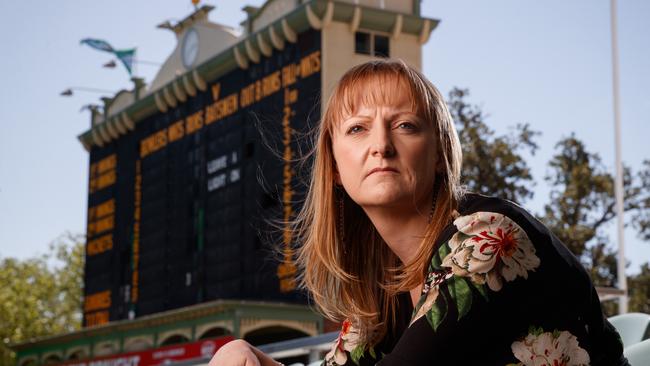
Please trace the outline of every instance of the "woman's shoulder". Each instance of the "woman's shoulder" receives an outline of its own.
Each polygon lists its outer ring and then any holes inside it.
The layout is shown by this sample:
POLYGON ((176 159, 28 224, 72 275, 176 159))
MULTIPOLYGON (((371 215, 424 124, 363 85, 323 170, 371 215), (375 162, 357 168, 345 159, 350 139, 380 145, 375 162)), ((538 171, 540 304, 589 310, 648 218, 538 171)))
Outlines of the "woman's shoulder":
POLYGON ((571 267, 579 266, 578 260, 541 220, 517 203, 506 199, 474 193, 466 193, 459 201, 458 216, 454 218, 452 225, 452 231, 449 236, 453 235, 458 231, 471 231, 479 234, 483 229, 498 235, 517 234, 517 238, 524 243, 529 243, 532 248, 541 255, 547 257, 553 257, 566 263, 571 267))
POLYGON ((559 261, 564 262, 570 271, 584 272, 579 261, 560 239, 556 237, 548 227, 531 213, 519 204, 506 199, 474 193, 466 193, 459 202, 459 216, 453 220, 454 231, 487 229, 496 233, 501 230, 502 235, 506 233, 519 234, 520 240, 529 243, 538 256, 542 256, 552 262, 559 261))
POLYGON ((494 196, 489 196, 472 192, 468 192, 463 194, 459 201, 458 213, 462 216, 467 216, 479 212, 492 212, 506 216, 519 223, 529 223, 535 226, 538 231, 549 231, 537 218, 519 204, 510 200, 494 196))
MULTIPOLYGON (((536 352, 550 344, 562 347, 562 355, 569 355, 578 365, 589 359, 615 359, 620 357, 620 346, 615 337, 615 332, 604 325, 598 299, 587 274, 578 261, 544 225, 519 205, 507 200, 468 193, 459 204, 459 216, 454 219, 449 231, 434 253, 418 304, 410 327, 396 349, 395 357, 421 353, 423 349, 431 350, 431 354, 452 350, 456 344, 473 344, 484 352, 477 352, 486 365, 490 356, 504 364, 503 359, 526 361, 537 356, 536 352), (485 333, 489 328, 498 332, 485 333), (425 346, 420 340, 426 340, 425 346)), ((462 346, 458 346, 457 351, 452 353, 461 357, 461 364, 474 364, 476 360, 462 352, 462 346)), ((609 364, 594 361, 592 364, 609 364)))
MULTIPOLYGON (((471 193, 467 193, 459 203, 459 213, 437 245, 431 259, 425 283, 426 288, 443 281, 449 282, 464 289, 468 287, 476 287, 482 295, 504 298, 512 297, 536 298, 542 294, 548 300, 572 303, 564 308, 575 307, 575 312, 591 298, 592 285, 589 275, 576 257, 568 249, 546 226, 518 204, 508 200, 471 193)), ((424 307, 418 313, 422 314, 428 307, 424 307)))

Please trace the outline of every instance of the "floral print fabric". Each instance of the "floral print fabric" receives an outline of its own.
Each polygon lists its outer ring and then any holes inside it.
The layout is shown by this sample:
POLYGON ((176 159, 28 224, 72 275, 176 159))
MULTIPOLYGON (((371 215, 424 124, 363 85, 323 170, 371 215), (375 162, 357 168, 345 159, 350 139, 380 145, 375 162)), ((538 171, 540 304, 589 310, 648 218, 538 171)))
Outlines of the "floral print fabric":
MULTIPOLYGON (((570 329, 544 331, 540 328, 527 328, 530 323, 545 325, 544 321, 556 318, 549 307, 543 305, 548 298, 547 290, 555 296, 564 289, 562 281, 575 284, 583 278, 575 268, 580 268, 579 261, 569 262, 573 277, 560 277, 557 266, 567 266, 565 254, 556 252, 562 245, 556 238, 546 236, 543 225, 535 221, 528 221, 525 227, 533 229, 527 233, 511 216, 485 208, 462 215, 453 221, 453 226, 437 244, 426 275, 419 301, 414 307, 410 319, 397 334, 397 343, 387 349, 377 348, 378 360, 373 349, 359 342, 358 335, 349 321, 344 322, 340 335, 325 358, 326 366, 374 365, 379 360, 379 365, 446 364, 456 362, 451 353, 459 345, 478 341, 485 346, 493 344, 503 351, 501 358, 509 361, 490 363, 477 352, 476 360, 466 364, 522 365, 527 366, 550 365, 556 366, 590 365, 590 354, 580 346, 579 340, 570 329), (517 309, 520 298, 510 298, 515 294, 529 298, 537 304, 529 308, 520 308, 523 315, 515 322, 505 308, 496 305, 512 304, 517 309), (537 271, 536 283, 548 283, 554 285, 542 289, 526 282, 537 271), (546 245, 545 257, 540 258, 536 245, 546 245), (463 339, 448 338, 449 334, 463 334, 463 339), (481 338, 495 331, 496 337, 481 338), (489 317, 496 320, 483 322, 482 317, 489 317), (491 327, 481 329, 477 322, 491 327), (508 295, 504 297, 504 288, 509 288, 508 295), (508 326, 507 333, 500 325, 508 326), (501 340, 499 334, 508 334, 501 340)), ((612 342, 618 335, 605 329, 601 335, 608 346, 598 352, 612 362, 604 364, 623 365, 618 361, 623 347, 612 342)), ((501 201, 473 194, 472 199, 497 210, 524 212, 520 207, 507 206, 501 201)), ((573 292, 561 292, 563 301, 588 301, 573 292)), ((534 219, 520 215, 517 222, 534 219)), ((464 360, 475 359, 461 351, 464 360)), ((589 280, 580 285, 593 289, 589 280)), ((596 310, 601 310, 595 298, 596 310)))
POLYGON ((444 314, 444 303, 437 309, 433 306, 438 298, 438 286, 445 281, 455 289, 446 301, 453 301, 465 314, 471 305, 472 287, 486 297, 485 283, 491 291, 500 291, 504 282, 514 281, 517 277, 528 278, 528 272, 536 269, 540 264, 534 246, 523 229, 509 218, 502 214, 490 212, 477 212, 470 215, 458 217, 453 224, 458 230, 447 243, 443 244, 438 251, 438 258, 444 258, 437 262, 435 254, 423 289, 426 298, 418 304, 418 308, 413 318, 412 323, 422 316, 430 312, 432 324, 436 329, 444 314), (460 277, 449 281, 453 276, 460 277))
POLYGON ((447 242, 452 252, 443 259, 442 266, 451 268, 455 275, 469 277, 477 284, 483 284, 487 282, 489 288, 493 291, 498 291, 502 288, 504 280, 509 282, 518 277, 528 278, 528 271, 533 270, 539 266, 540 260, 535 254, 535 248, 523 229, 507 217, 501 214, 489 212, 478 212, 471 215, 460 217, 453 222, 459 231, 447 242))
POLYGON ((541 366, 545 365, 554 366, 584 366, 589 365, 590 358, 587 352, 579 346, 577 338, 567 331, 563 331, 545 332, 541 329, 532 329, 530 333, 524 340, 514 342, 511 346, 514 356, 522 362, 512 365, 535 366, 541 366))
MULTIPOLYGON (((324 362, 326 366, 339 366, 347 364, 349 357, 355 364, 359 365, 359 360, 363 355, 366 350, 364 345, 360 344, 359 339, 359 334, 355 327, 352 324, 350 320, 346 319, 342 324, 342 328, 337 339, 334 343, 331 349, 325 357, 324 362)), ((371 347, 367 351, 374 359, 376 356, 373 348, 371 347)))

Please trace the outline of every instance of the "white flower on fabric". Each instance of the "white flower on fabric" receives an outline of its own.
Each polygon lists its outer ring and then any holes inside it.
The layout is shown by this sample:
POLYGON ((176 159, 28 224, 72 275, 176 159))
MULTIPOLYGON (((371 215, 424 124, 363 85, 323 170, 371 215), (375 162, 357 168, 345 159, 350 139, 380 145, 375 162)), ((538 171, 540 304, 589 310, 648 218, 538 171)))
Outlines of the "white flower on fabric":
POLYGON ((443 260, 442 265, 451 268, 455 275, 471 278, 475 283, 482 284, 487 283, 489 288, 494 291, 499 291, 502 287, 504 278, 508 282, 520 277, 527 278, 529 271, 537 268, 541 260, 536 256, 534 246, 523 229, 509 218, 501 214, 489 212, 478 212, 473 214, 457 218, 454 223, 458 230, 448 242, 451 251, 443 260))
POLYGON ((344 365, 347 361, 348 357, 346 351, 351 352, 359 345, 359 333, 352 325, 350 321, 346 319, 342 324, 342 328, 337 339, 334 343, 331 350, 325 357, 325 362, 327 366, 337 366, 344 365))
POLYGON ((555 366, 582 366, 589 365, 590 361, 588 353, 578 345, 577 338, 567 331, 560 332, 546 332, 539 334, 530 334, 522 341, 516 341, 511 346, 514 356, 525 366, 540 366, 544 365, 555 366))

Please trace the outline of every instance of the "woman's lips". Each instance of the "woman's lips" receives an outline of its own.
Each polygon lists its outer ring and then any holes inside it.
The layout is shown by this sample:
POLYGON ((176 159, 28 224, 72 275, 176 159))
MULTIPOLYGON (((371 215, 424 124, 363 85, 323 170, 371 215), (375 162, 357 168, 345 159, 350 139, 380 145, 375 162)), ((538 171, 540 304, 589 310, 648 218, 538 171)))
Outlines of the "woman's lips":
POLYGON ((394 173, 398 173, 398 170, 394 168, 386 167, 382 167, 384 168, 375 168, 370 171, 366 176, 366 177, 371 175, 375 173, 389 172, 394 173))

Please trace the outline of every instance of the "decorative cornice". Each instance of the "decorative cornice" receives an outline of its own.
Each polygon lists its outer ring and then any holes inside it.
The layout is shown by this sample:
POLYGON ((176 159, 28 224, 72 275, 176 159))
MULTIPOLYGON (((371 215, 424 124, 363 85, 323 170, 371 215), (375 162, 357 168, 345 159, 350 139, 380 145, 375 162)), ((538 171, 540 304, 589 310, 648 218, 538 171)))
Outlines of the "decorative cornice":
POLYGON ((297 36, 295 32, 291 27, 286 20, 287 19, 282 19, 281 23, 284 36, 291 43, 295 43, 297 40, 297 36))
POLYGON ((284 48, 284 39, 278 36, 278 35, 275 31, 275 26, 271 26, 267 29, 269 29, 269 37, 274 47, 279 50, 283 50, 284 48))
POLYGON ((258 32, 256 36, 257 43, 258 47, 263 55, 266 57, 270 57, 272 53, 273 50, 263 38, 262 33, 258 32))
POLYGON ((245 57, 241 52, 238 47, 234 47, 234 52, 235 58, 239 67, 244 70, 248 68, 249 67, 249 63, 248 58, 245 57))
POLYGON ((244 43, 246 52, 248 59, 255 63, 259 63, 260 61, 260 53, 254 48, 250 39, 251 38, 247 38, 244 43))
POLYGON ((176 99, 182 103, 186 102, 187 98, 187 96, 184 90, 180 85, 181 81, 182 83, 182 78, 178 79, 177 77, 177 79, 173 81, 172 86, 173 84, 173 89, 176 99))
MULTIPOLYGON (((166 102, 169 107, 174 108, 177 106, 177 100, 174 96, 170 91, 171 84, 167 84, 166 86, 162 88, 163 96, 165 102, 166 102)), ((173 83, 174 81, 170 82, 173 83)))
POLYGON ((199 90, 203 91, 207 90, 207 85, 205 81, 201 76, 196 69, 192 71, 192 73, 193 81, 199 90))
POLYGON ((190 97, 194 97, 197 94, 195 86, 190 81, 188 74, 186 74, 182 76, 183 88, 184 86, 185 91, 190 97))
POLYGON ((307 4, 305 7, 305 14, 309 23, 311 27, 318 30, 322 28, 322 23, 320 18, 316 15, 312 9, 311 5, 307 4))
POLYGON ((116 129, 115 129, 113 125, 114 121, 115 120, 111 119, 105 124, 106 126, 107 132, 111 139, 115 139, 118 137, 118 133, 116 129))
POLYGON ((163 113, 167 112, 168 109, 167 106, 162 99, 161 93, 156 92, 154 96, 156 105, 158 109, 161 113, 163 113))
POLYGON ((360 7, 359 6, 355 6, 353 13, 352 19, 350 23, 350 31, 354 33, 358 30, 361 18, 362 11, 360 7))
POLYGON ((397 14, 395 19, 395 23, 393 27, 391 36, 393 39, 397 39, 400 35, 402 30, 403 17, 402 14, 397 14))

